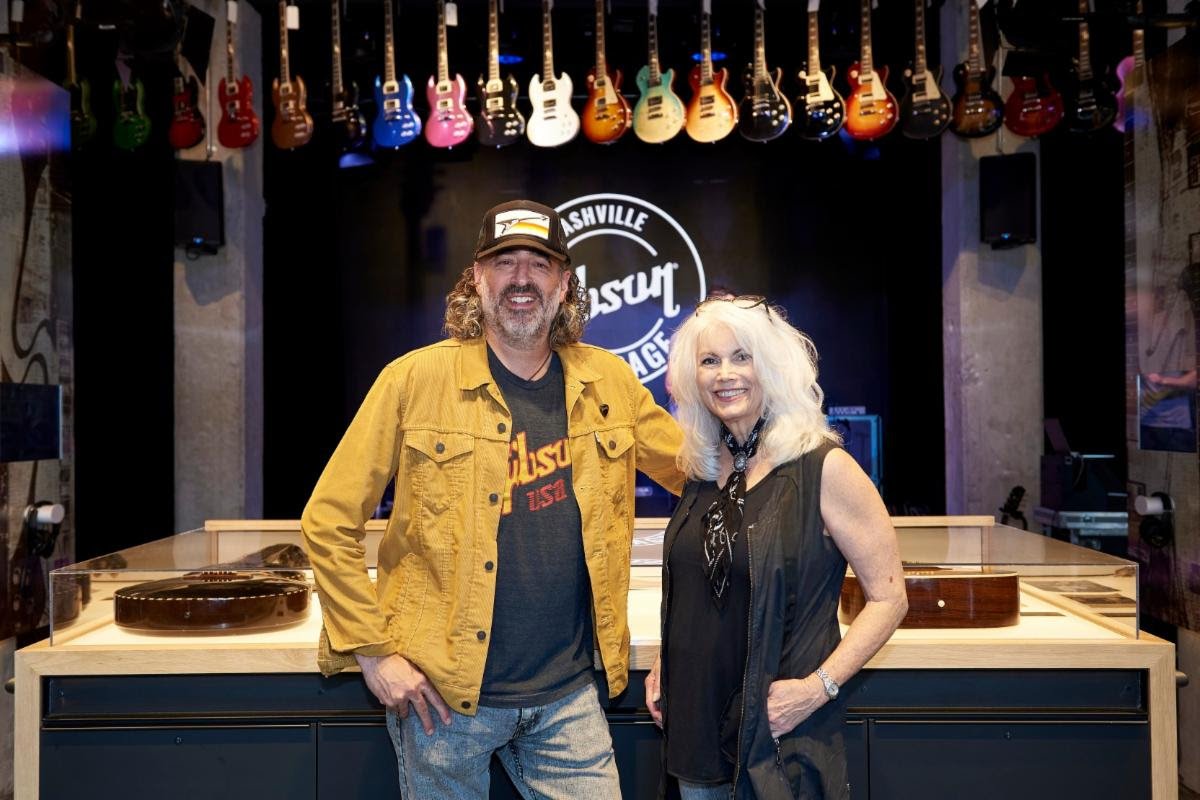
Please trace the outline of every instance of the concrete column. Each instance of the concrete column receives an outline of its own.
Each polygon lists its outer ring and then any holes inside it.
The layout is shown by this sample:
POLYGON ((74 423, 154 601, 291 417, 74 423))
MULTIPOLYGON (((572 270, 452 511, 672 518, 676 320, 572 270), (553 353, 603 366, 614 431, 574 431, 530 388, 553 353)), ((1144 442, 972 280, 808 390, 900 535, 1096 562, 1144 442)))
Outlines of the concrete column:
MULTIPOLYGON (((261 148, 267 146, 265 129, 256 142, 244 150, 229 150, 216 143, 216 126, 220 116, 217 88, 226 64, 225 32, 226 4, 220 0, 200 0, 199 7, 216 19, 208 80, 213 99, 207 114, 210 141, 182 154, 188 160, 203 160, 210 154, 223 165, 226 245, 216 254, 190 260, 182 249, 175 252, 175 530, 198 528, 206 518, 261 518, 263 490, 262 244, 264 207, 261 148)), ((261 75, 261 18, 249 3, 242 2, 236 29, 236 75, 249 74, 255 85, 255 107, 261 121, 264 85, 261 75)))
MULTIPOLYGON (((1043 406, 1041 256, 1038 244, 997 251, 979 243, 979 157, 999 153, 1038 152, 1038 144, 1003 131, 981 140, 963 140, 948 132, 942 138, 943 332, 946 476, 946 509, 949 514, 995 514, 1014 485, 1023 485, 1035 495, 1039 482, 1043 406)), ((963 2, 947 3, 941 11, 941 55, 947 71, 965 59, 968 26, 967 9, 963 2)), ((1007 97, 1008 80, 996 88, 1007 97)), ((952 92, 952 80, 943 82, 952 92)))

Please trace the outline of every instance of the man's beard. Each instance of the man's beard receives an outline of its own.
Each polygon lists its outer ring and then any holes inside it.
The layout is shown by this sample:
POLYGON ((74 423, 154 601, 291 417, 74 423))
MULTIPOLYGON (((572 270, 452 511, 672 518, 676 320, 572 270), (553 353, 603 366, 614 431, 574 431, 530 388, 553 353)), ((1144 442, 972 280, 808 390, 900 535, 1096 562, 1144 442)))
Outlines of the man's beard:
POLYGON ((509 285, 496 297, 490 296, 486 283, 481 281, 478 285, 485 327, 501 336, 511 347, 528 348, 546 341, 553 321, 558 311, 558 304, 550 302, 535 284, 509 285), (503 302, 513 294, 527 294, 537 299, 525 309, 512 309, 503 302))

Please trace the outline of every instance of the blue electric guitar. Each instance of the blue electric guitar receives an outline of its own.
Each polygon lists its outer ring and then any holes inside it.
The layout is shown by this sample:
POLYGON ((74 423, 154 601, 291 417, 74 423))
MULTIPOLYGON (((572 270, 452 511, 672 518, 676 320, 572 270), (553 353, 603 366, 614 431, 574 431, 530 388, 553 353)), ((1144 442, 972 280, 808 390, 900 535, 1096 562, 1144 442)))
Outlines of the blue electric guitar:
POLYGON ((376 146, 382 148, 398 148, 409 143, 421 134, 421 121, 414 111, 412 103, 413 89, 411 81, 407 75, 397 77, 395 63, 394 29, 392 0, 384 0, 385 14, 385 33, 386 51, 384 76, 376 76, 374 91, 377 109, 377 114, 372 127, 372 136, 376 146))
POLYGON ((643 141, 650 143, 662 143, 672 138, 682 130, 685 119, 685 108, 680 98, 672 89, 674 69, 661 70, 658 57, 656 0, 651 0, 648 21, 648 34, 649 56, 647 65, 642 67, 635 78, 640 95, 633 112, 633 127, 635 135, 643 141))

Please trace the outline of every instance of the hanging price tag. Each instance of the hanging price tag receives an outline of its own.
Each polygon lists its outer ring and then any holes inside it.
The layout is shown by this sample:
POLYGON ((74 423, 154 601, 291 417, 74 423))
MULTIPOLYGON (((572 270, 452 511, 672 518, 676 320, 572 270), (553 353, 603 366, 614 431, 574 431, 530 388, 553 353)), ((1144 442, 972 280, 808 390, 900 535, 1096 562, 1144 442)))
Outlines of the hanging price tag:
POLYGON ((711 0, 702 0, 702 13, 711 14, 711 0))
POLYGON ((808 12, 818 12, 820 5, 820 0, 808 0, 808 12))
POLYGON ((234 0, 230 0, 227 3, 227 21, 232 24, 236 24, 238 20, 238 3, 234 0))
MULTIPOLYGON (((977 9, 981 9, 987 4, 988 0, 976 0, 977 9)), ((1013 5, 1015 8, 1016 0, 1013 0, 1013 5)))
POLYGON ((300 26, 300 18, 298 5, 288 5, 286 14, 287 28, 290 30, 299 30, 300 26))
POLYGON ((23 22, 24 14, 24 4, 23 0, 12 0, 10 15, 10 21, 18 24, 23 22))
POLYGON ((445 17, 446 25, 450 27, 456 27, 458 23, 457 10, 457 6, 456 2, 447 2, 445 6, 445 17))
POLYGON ((658 0, 648 0, 649 12, 650 15, 657 16, 658 12, 658 0))

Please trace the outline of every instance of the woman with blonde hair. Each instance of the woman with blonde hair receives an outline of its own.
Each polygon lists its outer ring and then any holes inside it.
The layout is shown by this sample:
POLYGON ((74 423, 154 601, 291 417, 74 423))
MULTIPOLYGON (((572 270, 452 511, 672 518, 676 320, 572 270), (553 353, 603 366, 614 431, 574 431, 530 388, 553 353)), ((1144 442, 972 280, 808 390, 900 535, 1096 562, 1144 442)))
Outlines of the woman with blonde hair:
POLYGON ((688 481, 663 543, 662 653, 646 680, 647 701, 656 722, 663 728, 665 774, 678 781, 682 800, 718 798, 845 798, 849 796, 838 688, 856 674, 893 632, 908 609, 896 536, 877 490, 826 423, 812 340, 788 323, 782 309, 754 296, 705 300, 671 338, 669 370, 684 442, 677 461, 688 481), (848 561, 867 595, 866 607, 842 637, 837 617, 838 598, 848 561))

